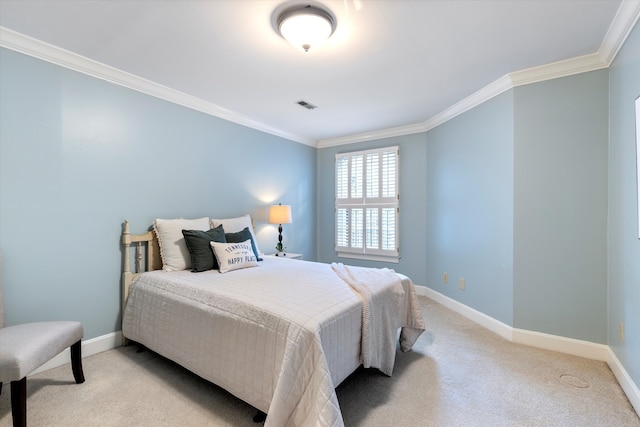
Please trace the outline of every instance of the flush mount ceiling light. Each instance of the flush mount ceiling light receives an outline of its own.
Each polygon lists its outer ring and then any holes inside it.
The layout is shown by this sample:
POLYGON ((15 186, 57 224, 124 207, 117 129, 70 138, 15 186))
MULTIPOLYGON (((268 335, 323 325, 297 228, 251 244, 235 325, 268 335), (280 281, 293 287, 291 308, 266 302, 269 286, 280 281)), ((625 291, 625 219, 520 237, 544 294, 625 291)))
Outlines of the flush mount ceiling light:
POLYGON ((311 49, 317 47, 329 38, 335 30, 336 26, 336 20, 332 13, 318 6, 312 5, 297 5, 286 9, 277 15, 277 30, 283 38, 284 38, 296 48, 300 48, 307 52, 311 49))

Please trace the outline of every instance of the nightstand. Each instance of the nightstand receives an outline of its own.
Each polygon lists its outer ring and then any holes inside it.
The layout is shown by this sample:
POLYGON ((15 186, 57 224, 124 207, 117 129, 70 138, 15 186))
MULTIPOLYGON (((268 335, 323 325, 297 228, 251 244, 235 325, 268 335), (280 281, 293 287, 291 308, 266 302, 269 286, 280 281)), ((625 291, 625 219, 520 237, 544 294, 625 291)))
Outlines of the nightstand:
POLYGON ((266 254, 265 256, 275 257, 282 258, 294 259, 298 260, 302 260, 303 259, 303 255, 302 254, 294 253, 287 252, 286 255, 283 256, 274 254, 266 254))

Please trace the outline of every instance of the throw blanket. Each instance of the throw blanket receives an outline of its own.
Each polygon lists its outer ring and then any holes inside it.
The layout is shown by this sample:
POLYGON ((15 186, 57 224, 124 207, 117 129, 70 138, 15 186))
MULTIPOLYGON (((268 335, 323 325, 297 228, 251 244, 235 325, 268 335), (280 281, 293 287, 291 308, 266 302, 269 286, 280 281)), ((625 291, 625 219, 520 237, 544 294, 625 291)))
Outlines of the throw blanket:
POLYGON ((395 342, 398 328, 402 327, 400 343, 402 351, 408 351, 425 329, 424 323, 413 284, 409 288, 408 296, 403 288, 400 277, 391 269, 377 269, 347 266, 340 263, 332 263, 332 268, 340 278, 352 288, 361 299, 362 303, 362 320, 361 361, 365 368, 376 368, 391 377, 395 361, 396 346, 395 342))

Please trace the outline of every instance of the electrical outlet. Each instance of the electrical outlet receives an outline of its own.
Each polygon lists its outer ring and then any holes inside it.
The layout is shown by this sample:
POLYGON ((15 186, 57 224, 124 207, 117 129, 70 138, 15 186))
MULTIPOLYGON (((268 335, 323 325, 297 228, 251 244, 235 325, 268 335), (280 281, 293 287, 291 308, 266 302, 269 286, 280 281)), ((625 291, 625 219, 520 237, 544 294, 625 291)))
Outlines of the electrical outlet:
POLYGON ((448 282, 448 273, 444 272, 443 275, 443 283, 447 284, 448 282))
POLYGON ((465 290, 465 279, 463 278, 462 277, 459 281, 459 286, 460 290, 465 290))
POLYGON ((619 325, 619 332, 621 343, 624 344, 624 338, 625 340, 624 334, 625 336, 624 329, 624 323, 620 322, 619 325))

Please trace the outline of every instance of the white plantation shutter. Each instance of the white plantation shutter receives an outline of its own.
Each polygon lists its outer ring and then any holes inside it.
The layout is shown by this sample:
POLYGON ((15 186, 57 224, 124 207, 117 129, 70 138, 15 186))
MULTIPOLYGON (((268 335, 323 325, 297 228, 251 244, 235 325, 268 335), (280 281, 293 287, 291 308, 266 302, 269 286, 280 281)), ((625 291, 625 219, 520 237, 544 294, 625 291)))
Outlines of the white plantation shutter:
POLYGON ((363 155, 354 155, 350 160, 351 165, 350 194, 350 198, 363 198, 363 170, 364 166, 363 161, 363 155))
POLYGON ((363 248, 363 232, 364 226, 363 215, 363 211, 360 207, 351 209, 351 214, 352 220, 350 225, 351 227, 351 234, 350 238, 351 246, 355 248, 363 248))
POLYGON ((339 256, 383 261, 398 262, 399 256, 399 229, 398 225, 399 201, 399 166, 399 154, 398 147, 387 147, 387 148, 340 154, 336 154, 336 230, 335 243, 339 256))
POLYGON ((366 241, 366 247, 373 249, 379 249, 380 245, 379 244, 380 229, 379 216, 379 208, 367 208, 366 210, 367 214, 366 219, 367 226, 366 241))
POLYGON ((381 229, 382 237, 382 250, 392 250, 396 249, 396 235, 397 231, 396 222, 396 209, 390 208, 382 208, 382 225, 381 229))
POLYGON ((367 174, 366 178, 367 186, 367 198, 375 198, 379 197, 380 191, 379 193, 380 183, 378 177, 380 172, 379 159, 380 156, 376 153, 367 153, 366 157, 367 159, 366 165, 367 167, 367 174))
POLYGON ((344 208, 339 208, 341 209, 337 209, 336 228, 336 245, 340 247, 346 247, 349 245, 348 226, 348 209, 344 208))
POLYGON ((398 194, 397 187, 397 183, 398 179, 397 174, 397 154, 386 151, 382 153, 381 179, 382 183, 382 197, 394 197, 398 194))
POLYGON ((336 161, 336 198, 347 198, 349 193, 349 182, 348 163, 349 163, 347 158, 343 158, 336 161))

